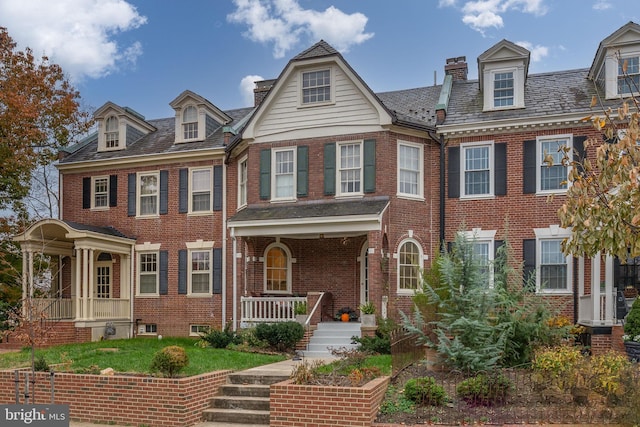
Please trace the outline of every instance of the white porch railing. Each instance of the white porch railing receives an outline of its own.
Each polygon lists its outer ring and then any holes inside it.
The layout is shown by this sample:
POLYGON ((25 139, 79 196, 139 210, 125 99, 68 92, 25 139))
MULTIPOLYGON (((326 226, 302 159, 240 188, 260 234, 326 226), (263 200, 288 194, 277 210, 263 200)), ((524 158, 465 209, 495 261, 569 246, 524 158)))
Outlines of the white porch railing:
POLYGON ((606 316, 606 305, 611 303, 612 307, 611 309, 615 317, 615 294, 608 298, 604 294, 600 294, 600 302, 599 300, 600 312, 598 318, 595 318, 592 300, 592 295, 588 295, 580 296, 578 301, 579 307, 578 314, 579 312, 579 322, 584 323, 599 323, 601 324, 607 321, 606 316))
POLYGON ((97 319, 126 319, 130 318, 130 305, 128 299, 101 298, 93 300, 93 316, 90 312, 90 317, 97 319))
POLYGON ((74 316, 73 303, 73 299, 43 298, 33 298, 31 301, 34 311, 38 315, 42 314, 47 319, 57 320, 62 319, 72 319, 74 316))
POLYGON ((307 297, 284 297, 272 296, 270 297, 241 297, 241 325, 246 326, 257 323, 269 323, 289 321, 295 320, 295 312, 294 308, 296 304, 307 303, 307 297))
MULTIPOLYGON (((52 298, 34 298, 32 301, 35 313, 42 314, 48 319, 54 320, 67 319, 75 319, 75 310, 76 304, 79 304, 79 312, 83 314, 83 301, 69 298, 58 299, 52 298)), ((130 319, 130 299, 111 299, 93 299, 93 313, 89 312, 88 318, 97 320, 104 319, 130 319)))

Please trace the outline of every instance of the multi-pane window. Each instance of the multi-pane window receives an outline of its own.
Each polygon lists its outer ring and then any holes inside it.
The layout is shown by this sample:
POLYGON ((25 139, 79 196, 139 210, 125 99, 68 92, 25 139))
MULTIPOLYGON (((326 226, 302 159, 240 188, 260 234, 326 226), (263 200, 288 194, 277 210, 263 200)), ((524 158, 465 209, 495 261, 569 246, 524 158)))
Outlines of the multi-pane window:
POLYGON ((158 255, 157 251, 152 253, 139 253, 139 294, 158 294, 158 274, 159 270, 158 265, 158 255))
POLYGON ((640 87, 640 57, 632 57, 620 59, 618 63, 618 94, 628 94, 638 92, 640 87), (625 73, 624 66, 626 62, 626 71, 625 73))
POLYGON ((539 169, 540 175, 540 191, 566 190, 567 186, 567 181, 568 173, 567 166, 562 163, 564 155, 564 149, 568 144, 567 138, 556 138, 552 139, 539 140, 539 147, 540 151, 539 155, 540 163, 539 169))
POLYGON ((417 244, 411 241, 407 241, 400 246, 398 256, 398 264, 399 290, 413 290, 418 289, 421 275, 420 271, 421 267, 421 252, 417 244))
POLYGON ((96 267, 96 298, 111 298, 111 265, 102 265, 98 264, 96 267))
POLYGON ((485 241, 474 241, 472 246, 474 258, 476 263, 478 264, 482 279, 484 280, 487 285, 491 285, 492 281, 491 280, 492 272, 491 263, 492 259, 491 254, 491 242, 485 241))
POLYGON ((207 211, 211 211, 212 189, 212 170, 208 168, 206 169, 195 169, 191 171, 191 212, 207 211))
POLYGON ((190 276, 191 294, 203 294, 210 293, 212 276, 211 259, 211 250, 201 251, 195 251, 195 250, 190 253, 191 260, 190 271, 190 276))
POLYGON ((289 198, 294 198, 294 187, 295 183, 294 170, 295 167, 294 162, 295 161, 293 148, 292 149, 284 150, 275 151, 274 160, 274 193, 276 199, 289 198))
POLYGON ((544 291, 564 291, 568 289, 567 258, 562 251, 562 239, 550 239, 546 240, 540 240, 540 263, 539 267, 540 279, 540 289, 544 291))
POLYGON ((186 140, 198 138, 198 130, 197 109, 193 106, 189 106, 185 108, 182 118, 183 134, 184 141, 186 140))
POLYGON ((362 157, 361 152, 362 148, 362 144, 358 143, 339 144, 339 168, 338 173, 340 184, 340 194, 361 193, 362 169, 362 157))
POLYGON ((238 177, 238 206, 243 206, 247 204, 248 177, 248 162, 246 158, 241 160, 239 164, 238 177))
POLYGON ((265 258, 265 290, 268 292, 286 292, 289 288, 289 258, 287 252, 281 246, 273 246, 267 250, 265 258))
POLYGON ((138 183, 139 187, 138 195, 139 203, 139 216, 158 215, 159 199, 159 175, 156 171, 154 173, 144 174, 140 174, 138 183))
POLYGON ((109 206, 109 177, 106 176, 102 177, 93 177, 93 208, 105 208, 109 206))
POLYGON ((398 192, 402 194, 414 196, 422 196, 421 180, 422 182, 421 174, 422 152, 421 147, 413 145, 399 144, 398 149, 398 192))
POLYGON ((490 146, 470 146, 464 148, 463 167, 464 165, 464 195, 489 195, 491 190, 490 175, 491 162, 490 161, 490 146))
POLYGON ((514 106, 514 73, 511 72, 494 73, 494 107, 514 106))
POLYGON ((118 118, 114 116, 106 118, 105 125, 105 148, 117 148, 119 145, 119 127, 118 118))
POLYGON ((331 101, 331 77, 330 70, 319 70, 321 71, 304 72, 302 75, 302 103, 307 104, 328 102, 331 101))

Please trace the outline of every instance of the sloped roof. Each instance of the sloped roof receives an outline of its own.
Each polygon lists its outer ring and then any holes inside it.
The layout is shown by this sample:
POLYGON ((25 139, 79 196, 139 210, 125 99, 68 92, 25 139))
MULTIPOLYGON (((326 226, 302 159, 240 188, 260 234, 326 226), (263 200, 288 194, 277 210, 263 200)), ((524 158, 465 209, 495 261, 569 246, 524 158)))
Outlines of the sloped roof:
POLYGON ((433 86, 379 93, 375 94, 389 111, 393 113, 399 121, 423 125, 436 126, 436 106, 438 102, 442 85, 433 86))
POLYGON ((339 52, 323 40, 321 40, 315 44, 294 57, 292 60, 294 61, 307 59, 321 57, 339 54, 339 52))

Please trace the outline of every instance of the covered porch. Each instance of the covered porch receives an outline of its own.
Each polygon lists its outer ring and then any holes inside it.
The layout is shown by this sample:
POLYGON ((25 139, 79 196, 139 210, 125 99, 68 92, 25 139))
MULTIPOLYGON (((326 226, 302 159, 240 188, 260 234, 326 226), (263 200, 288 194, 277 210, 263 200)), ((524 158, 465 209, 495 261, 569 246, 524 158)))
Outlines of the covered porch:
POLYGON ((76 328, 95 328, 104 333, 105 324, 115 322, 131 326, 133 298, 132 263, 135 240, 127 237, 111 227, 98 227, 54 219, 45 219, 34 224, 23 233, 13 238, 21 247, 23 259, 22 274, 22 297, 24 310, 29 305, 32 313, 47 321, 62 321, 73 322, 76 328))

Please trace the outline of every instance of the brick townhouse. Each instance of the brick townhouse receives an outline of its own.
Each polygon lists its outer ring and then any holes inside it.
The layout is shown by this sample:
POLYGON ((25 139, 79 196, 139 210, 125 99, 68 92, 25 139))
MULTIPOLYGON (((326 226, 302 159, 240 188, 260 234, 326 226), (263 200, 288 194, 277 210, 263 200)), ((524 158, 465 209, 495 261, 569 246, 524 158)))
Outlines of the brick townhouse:
POLYGON ((60 340, 100 339, 106 333, 124 337, 142 334, 195 335, 206 327, 243 326, 257 321, 290 319, 297 303, 306 302, 314 323, 333 319, 338 310, 372 301, 381 315, 398 318, 398 310, 408 310, 422 269, 427 267, 443 241, 451 241, 459 231, 475 238, 476 250, 490 264, 497 245, 508 238, 526 272, 536 271, 536 292, 555 301, 567 316, 590 327, 603 346, 609 343, 615 319, 613 288, 624 281, 637 287, 635 270, 608 257, 589 260, 562 256, 559 243, 569 232, 559 227, 556 213, 566 190, 566 167, 542 167, 542 155, 567 145, 582 155, 586 138, 599 135, 583 120, 594 93, 606 94, 605 105, 617 105, 627 89, 620 81, 616 51, 629 61, 635 79, 638 75, 640 27, 630 22, 602 41, 589 68, 529 75, 530 52, 504 39, 478 56, 478 80, 467 80, 468 66, 465 56, 447 59, 443 84, 376 94, 338 52, 323 40, 292 58, 276 79, 256 83, 254 107, 225 111, 189 90, 170 102, 176 117, 148 120, 134 110, 108 102, 95 112, 98 132, 63 152, 59 163, 61 196, 60 218, 40 221, 16 238, 26 258, 24 296, 33 289, 31 258, 39 251, 53 256, 55 268, 50 294, 40 302, 58 327, 60 340))

